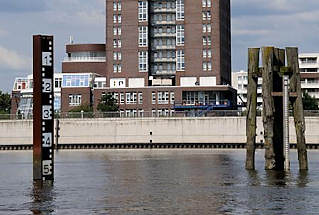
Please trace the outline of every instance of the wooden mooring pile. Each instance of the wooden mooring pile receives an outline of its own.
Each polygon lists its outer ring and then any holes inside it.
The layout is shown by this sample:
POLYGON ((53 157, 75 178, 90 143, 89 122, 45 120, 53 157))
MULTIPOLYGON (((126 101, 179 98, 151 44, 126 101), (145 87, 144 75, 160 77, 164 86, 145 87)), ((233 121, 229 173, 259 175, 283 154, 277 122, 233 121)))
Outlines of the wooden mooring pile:
POLYGON ((265 170, 289 170, 289 150, 290 146, 289 141, 289 107, 292 107, 292 111, 296 130, 298 157, 300 170, 308 170, 307 152, 305 138, 305 123, 302 99, 301 85, 298 58, 298 48, 294 47, 289 47, 285 49, 281 49, 273 47, 262 47, 261 50, 262 67, 259 67, 260 55, 260 48, 250 48, 248 51, 248 76, 247 115, 246 128, 247 142, 246 147, 247 151, 246 156, 246 169, 255 169, 256 130, 257 100, 257 94, 258 76, 263 78, 262 88, 263 108, 262 113, 264 130, 265 166, 265 170))

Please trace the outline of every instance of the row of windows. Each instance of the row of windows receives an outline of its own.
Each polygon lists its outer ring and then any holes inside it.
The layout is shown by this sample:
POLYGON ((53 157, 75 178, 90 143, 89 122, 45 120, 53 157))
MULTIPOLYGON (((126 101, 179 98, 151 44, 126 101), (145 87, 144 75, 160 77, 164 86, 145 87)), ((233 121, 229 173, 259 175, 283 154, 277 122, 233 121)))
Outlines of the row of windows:
POLYGON ((175 5, 175 1, 161 2, 163 1, 154 1, 153 5, 152 3, 152 8, 155 9, 175 9, 177 4, 177 2, 175 5))
POLYGON ((157 52, 153 52, 153 57, 154 59, 161 58, 175 58, 176 54, 176 52, 174 51, 159 51, 157 52))
POLYGON ((174 26, 155 26, 152 30, 152 31, 154 34, 161 33, 169 33, 167 34, 174 33, 172 34, 176 33, 176 27, 174 26))
POLYGON ((69 106, 77 106, 81 105, 81 101, 82 97, 80 94, 73 94, 69 95, 69 106))
POLYGON ((167 22, 171 21, 175 21, 176 17, 176 15, 174 14, 156 14, 152 16, 152 21, 169 21, 167 22))
POLYGON ((156 97, 156 93, 154 92, 152 92, 152 104, 156 104, 156 98, 157 100, 157 104, 169 104, 170 101, 170 104, 174 104, 175 96, 174 97, 174 92, 170 92, 166 91, 164 92, 157 92, 157 99, 156 97))
POLYGON ((63 75, 62 87, 89 87, 89 75, 80 75, 74 74, 76 75, 63 75))
POLYGON ((162 39, 162 38, 160 39, 154 39, 153 41, 153 45, 156 46, 175 46, 176 42, 175 39, 166 39, 168 38, 162 39))
POLYGON ((170 71, 176 71, 176 63, 156 63, 158 64, 153 64, 152 66, 152 70, 157 71, 155 72, 170 71))
POLYGON ((126 93, 112 93, 113 98, 118 102, 116 103, 123 104, 143 104, 143 93, 141 92, 128 92, 126 93))

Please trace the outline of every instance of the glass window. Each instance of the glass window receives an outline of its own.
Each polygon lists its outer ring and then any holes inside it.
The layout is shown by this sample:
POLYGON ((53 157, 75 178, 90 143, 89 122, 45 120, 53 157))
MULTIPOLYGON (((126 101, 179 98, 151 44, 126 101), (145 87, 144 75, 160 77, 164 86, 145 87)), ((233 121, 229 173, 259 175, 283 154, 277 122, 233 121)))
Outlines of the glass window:
POLYGON ((207 20, 211 20, 211 12, 209 11, 206 12, 207 20))
POLYGON ((207 53, 208 58, 211 58, 212 56, 212 51, 210 50, 208 50, 207 53))
POLYGON ((122 60, 122 57, 121 52, 118 52, 117 55, 118 60, 122 60))
POLYGON ((206 29, 207 27, 207 32, 210 33, 211 31, 211 24, 207 24, 206 29))
POLYGON ((69 106, 77 106, 81 105, 81 97, 83 97, 79 94, 70 94, 69 97, 69 106))
POLYGON ((138 51, 139 67, 139 71, 142 72, 147 72, 148 70, 148 52, 146 51, 140 51, 139 53, 138 51))
POLYGON ((117 28, 115 27, 113 27, 113 35, 116 36, 117 34, 117 28))
POLYGON ((113 72, 116 73, 117 71, 117 65, 115 64, 113 64, 113 72))
POLYGON ((88 73, 87 75, 73 74, 75 75, 63 75, 62 79, 62 87, 89 87, 89 77, 88 73))
POLYGON ((152 104, 156 104, 156 93, 154 92, 152 92, 152 104))
POLYGON ((207 56, 207 50, 203 50, 203 58, 206 58, 207 56))
POLYGON ((208 62, 207 65, 207 70, 210 71, 212 70, 212 66, 211 62, 208 62))
POLYGON ((122 28, 118 27, 117 30, 118 35, 120 36, 121 34, 121 29, 122 28))
POLYGON ((139 22, 146 21, 147 21, 148 17, 147 15, 148 13, 147 7, 149 6, 147 6, 148 2, 146 1, 139 1, 138 4, 138 18, 139 22))
POLYGON ((176 52, 177 60, 176 65, 177 63, 176 68, 178 71, 182 71, 185 70, 185 65, 184 54, 184 50, 177 50, 176 52))
POLYGON ((117 23, 117 15, 113 15, 113 23, 117 23))
POLYGON ((207 71, 207 63, 205 62, 203 62, 203 71, 207 71))
POLYGON ((113 60, 117 60, 117 52, 113 52, 113 60))
POLYGON ((124 104, 124 93, 120 93, 120 104, 124 104))
POLYGON ((117 17, 118 20, 118 23, 121 23, 121 15, 118 15, 118 19, 117 17))
POLYGON ((170 103, 173 104, 174 104, 175 99, 174 92, 171 92, 170 95, 170 103))
POLYGON ((204 24, 203 23, 202 28, 203 33, 206 33, 207 29, 206 24, 204 24))
POLYGON ((148 30, 147 26, 140 26, 139 29, 139 47, 147 47, 148 39, 147 40, 148 36, 148 30))
POLYGON ((117 3, 115 2, 113 2, 113 11, 117 11, 117 3))
POLYGON ((121 2, 118 2, 118 11, 121 11, 121 2))
POLYGON ((184 20, 184 0, 176 0, 176 20, 184 20))
POLYGON ((176 45, 184 45, 184 25, 176 25, 176 45))
POLYGON ((140 92, 138 94, 138 102, 139 104, 143 104, 143 94, 144 93, 140 92))

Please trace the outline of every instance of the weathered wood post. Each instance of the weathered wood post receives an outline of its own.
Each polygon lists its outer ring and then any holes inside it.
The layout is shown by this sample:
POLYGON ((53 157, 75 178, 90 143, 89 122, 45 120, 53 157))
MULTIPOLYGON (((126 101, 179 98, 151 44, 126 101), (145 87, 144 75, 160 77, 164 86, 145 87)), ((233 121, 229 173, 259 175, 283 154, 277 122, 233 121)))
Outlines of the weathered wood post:
POLYGON ((284 50, 276 48, 274 50, 274 54, 273 87, 273 93, 272 93, 274 104, 274 129, 273 144, 275 156, 275 167, 273 167, 277 170, 283 170, 284 168, 283 142, 283 99, 282 94, 283 90, 282 83, 282 76, 280 73, 280 68, 284 66, 285 64, 285 50, 284 50))
POLYGON ((263 82, 262 86, 263 96, 263 122, 264 128, 265 150, 265 169, 270 170, 275 169, 276 164, 274 148, 274 115, 275 109, 274 100, 272 96, 273 88, 273 81, 274 59, 274 47, 263 47, 262 50, 263 67, 262 74, 263 82))
POLYGON ((288 68, 290 68, 292 72, 292 75, 290 79, 290 88, 291 92, 296 92, 297 96, 296 98, 292 100, 293 110, 294 119, 296 132, 298 153, 299 167, 300 170, 307 170, 308 168, 307 151, 306 147, 305 134, 305 125, 303 105, 302 100, 302 96, 300 76, 299 66, 298 59, 298 48, 294 47, 286 47, 287 58, 287 62, 288 68))
POLYGON ((246 148, 246 169, 251 170, 255 170, 255 155, 256 133, 256 119, 257 109, 256 111, 257 105, 257 86, 258 82, 259 64, 259 56, 260 48, 250 48, 248 51, 249 60, 248 58, 248 76, 247 99, 247 105, 246 128, 247 141, 246 148))

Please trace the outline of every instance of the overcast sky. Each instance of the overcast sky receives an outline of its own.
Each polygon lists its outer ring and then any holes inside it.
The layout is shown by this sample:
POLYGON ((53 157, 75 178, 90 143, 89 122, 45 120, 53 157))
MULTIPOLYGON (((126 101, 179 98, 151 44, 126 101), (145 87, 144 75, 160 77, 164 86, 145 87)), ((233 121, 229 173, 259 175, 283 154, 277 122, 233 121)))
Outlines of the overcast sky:
MULTIPOLYGON (((23 77, 32 73, 32 34, 50 34, 55 36, 55 72, 61 72, 61 62, 65 54, 65 45, 69 40, 71 34, 74 38, 75 43, 105 43, 105 12, 104 8, 105 0, 0 0, 0 90, 10 92, 12 88, 13 82, 15 77, 23 77)), ((301 52, 319 52, 318 42, 319 38, 319 0, 232 0, 232 70, 237 71, 242 69, 246 70, 247 65, 247 47, 258 47, 266 45, 273 45, 282 47, 289 46, 298 46, 301 52)))

